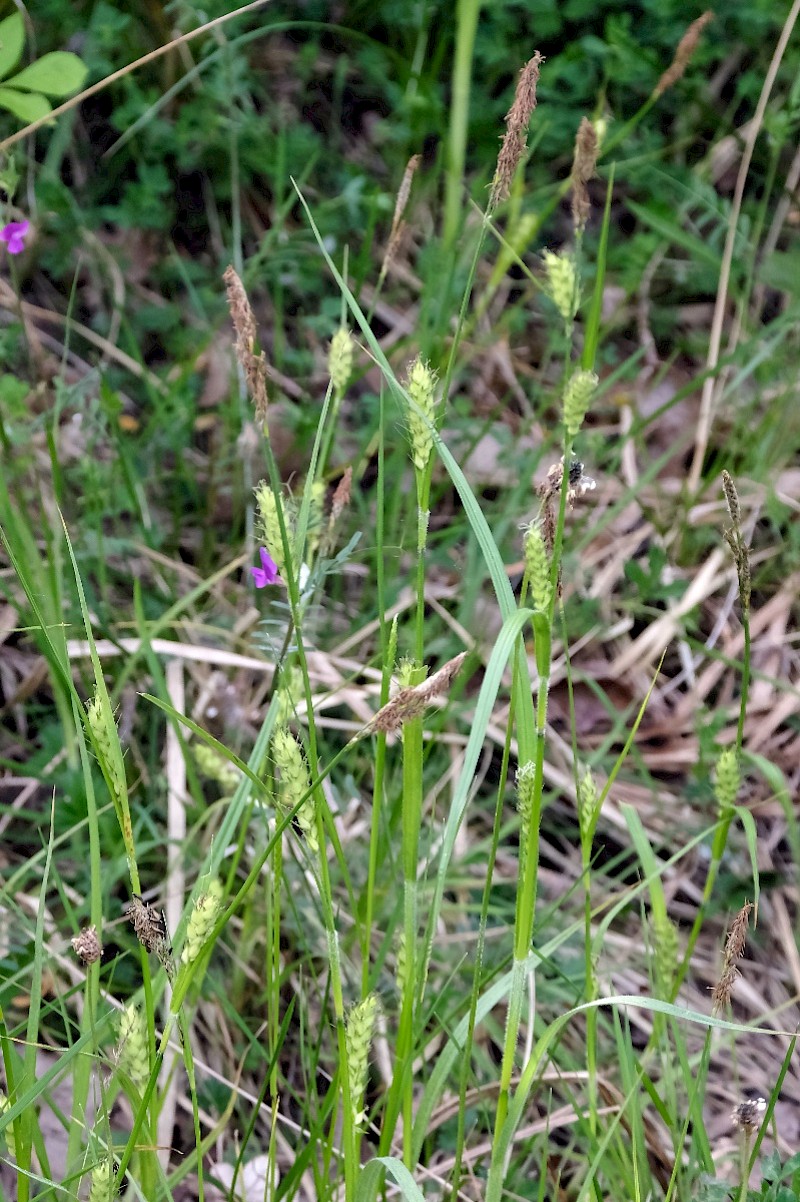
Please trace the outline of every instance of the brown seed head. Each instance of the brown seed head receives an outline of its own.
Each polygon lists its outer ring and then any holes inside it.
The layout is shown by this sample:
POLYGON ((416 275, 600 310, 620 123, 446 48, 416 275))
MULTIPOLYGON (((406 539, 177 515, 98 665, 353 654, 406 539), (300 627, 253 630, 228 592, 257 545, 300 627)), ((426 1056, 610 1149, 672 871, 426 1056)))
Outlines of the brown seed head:
POLYGON ((512 105, 505 118, 506 130, 499 154, 489 202, 489 212, 493 210, 499 202, 508 196, 511 183, 525 148, 529 121, 537 103, 536 90, 543 56, 537 51, 521 71, 512 105))
POLYGON ((663 73, 656 86, 653 93, 653 97, 659 97, 682 77, 691 58, 698 44, 700 36, 703 30, 714 18, 714 11, 708 10, 695 20, 689 27, 679 43, 672 63, 668 69, 663 73))
POLYGON ((751 1135, 756 1131, 767 1108, 766 1098, 761 1097, 747 1098, 737 1105, 731 1115, 731 1120, 734 1126, 740 1128, 747 1135, 751 1135))
POLYGON ((81 932, 71 940, 73 949, 83 963, 88 966, 101 958, 103 949, 95 927, 91 925, 81 930, 81 932))
POLYGON ((598 153, 598 141, 596 128, 585 116, 581 121, 576 138, 571 178, 572 192, 572 214, 575 231, 583 231, 590 212, 590 203, 587 185, 589 180, 594 176, 598 153))
POLYGON ((241 280, 232 266, 227 266, 223 276, 226 286, 229 309, 236 334, 236 353, 244 375, 258 421, 266 421, 268 403, 266 381, 266 360, 263 351, 256 355, 257 330, 254 315, 241 280))
POLYGON ((715 1014, 729 1004, 735 983, 740 975, 736 963, 743 955, 745 951, 750 912, 754 909, 752 903, 747 902, 742 908, 732 922, 726 941, 722 968, 719 980, 712 991, 712 1010, 715 1014))
POLYGON ((420 684, 403 688, 384 706, 377 712, 362 733, 369 734, 377 732, 390 733, 398 729, 408 721, 421 715, 435 696, 447 692, 452 681, 460 669, 466 656, 466 652, 462 652, 448 662, 431 677, 420 684))
POLYGON ((134 894, 128 906, 127 915, 133 926, 136 936, 146 951, 155 955, 171 976, 173 971, 172 950, 164 913, 143 900, 138 894, 134 894))

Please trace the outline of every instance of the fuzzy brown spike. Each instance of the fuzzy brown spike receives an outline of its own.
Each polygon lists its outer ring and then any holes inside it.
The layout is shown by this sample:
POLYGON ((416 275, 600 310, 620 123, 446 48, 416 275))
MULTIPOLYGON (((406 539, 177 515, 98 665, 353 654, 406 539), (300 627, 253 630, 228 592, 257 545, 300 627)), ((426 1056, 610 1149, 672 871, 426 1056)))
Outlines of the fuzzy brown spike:
POLYGON ((223 276, 226 286, 229 309, 236 334, 236 354, 243 371, 249 393, 254 405, 256 417, 259 422, 266 422, 268 402, 266 380, 266 360, 263 351, 256 355, 257 330, 254 316, 242 281, 232 266, 227 266, 223 276))
POLYGON ((375 714, 361 735, 372 734, 378 732, 389 733, 398 729, 406 722, 422 714, 434 696, 447 692, 452 681, 460 669, 466 657, 466 652, 462 652, 449 661, 430 678, 418 685, 409 686, 400 690, 392 699, 375 714))
POLYGON ((544 58, 537 50, 520 73, 513 103, 506 116, 506 130, 498 157, 489 203, 489 212, 493 211, 497 204, 508 196, 511 183, 526 146, 527 131, 530 119, 537 103, 536 91, 540 70, 544 58))
POLYGON ((653 97, 659 97, 682 77, 691 58, 698 44, 702 31, 714 18, 714 11, 708 10, 695 20, 689 27, 679 43, 672 63, 668 69, 663 73, 656 86, 653 93, 653 97))
POLYGON ((571 177, 572 193, 572 217, 576 231, 582 231, 586 224, 590 210, 590 203, 587 183, 594 176, 598 153, 598 139, 595 127, 587 118, 583 116, 576 137, 571 177))
POLYGON ((712 1013, 716 1014, 730 1002, 732 991, 739 974, 737 963, 745 952, 750 913, 753 909, 753 904, 748 902, 742 908, 732 922, 726 942, 720 978, 712 992, 712 1013))
POLYGON ((411 189, 412 181, 421 161, 421 155, 417 154, 412 156, 407 163, 397 196, 388 243, 380 271, 381 277, 385 275, 392 262, 396 257, 405 234, 406 226, 403 220, 411 189))

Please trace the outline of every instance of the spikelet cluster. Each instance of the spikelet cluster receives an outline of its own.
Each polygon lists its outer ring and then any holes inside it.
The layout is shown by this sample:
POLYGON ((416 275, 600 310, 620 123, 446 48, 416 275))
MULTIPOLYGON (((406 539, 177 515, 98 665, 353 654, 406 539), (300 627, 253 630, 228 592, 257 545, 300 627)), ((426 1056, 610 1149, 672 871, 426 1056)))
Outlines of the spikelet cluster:
POLYGON ((567 327, 571 325, 577 311, 579 300, 579 282, 574 258, 566 252, 553 252, 545 250, 542 257, 545 271, 544 284, 545 292, 552 300, 567 327))
MULTIPOLYGON (((374 716, 361 733, 392 733, 409 721, 423 714, 433 698, 448 691, 451 683, 463 664, 466 654, 462 652, 442 666, 434 675, 418 684, 407 684, 384 706, 374 716)), ((398 667, 398 674, 401 681, 412 679, 419 673, 419 668, 411 661, 405 660, 398 667)))
POLYGON ((114 1175, 112 1161, 107 1157, 98 1162, 92 1170, 91 1175, 91 1184, 87 1202, 110 1202, 114 1191, 114 1175))
POLYGON ((126 793, 126 783, 119 775, 118 757, 114 755, 114 746, 106 721, 113 721, 104 710, 100 696, 97 692, 87 705, 87 718, 89 727, 102 759, 113 794, 113 799, 118 805, 124 800, 126 793))
POLYGON ((552 595, 552 587, 550 577, 550 560, 540 524, 534 521, 525 530, 523 548, 525 570, 531 590, 531 595, 535 609, 544 613, 548 613, 552 595))
MULTIPOLYGON (((12 1122, 4 1128, 3 1134, 9 1154, 12 1158, 16 1159, 16 1145, 12 1122)), ((11 1104, 7 1096, 0 1089, 0 1118, 11 1109, 11 1104)))
MULTIPOLYGON (((285 812, 293 809, 308 790, 310 782, 306 761, 299 744, 286 727, 280 727, 275 730, 272 740, 272 754, 281 776, 278 795, 278 805, 285 812)), ((312 797, 308 797, 297 812, 296 820, 304 835, 310 850, 316 853, 319 848, 317 833, 315 809, 312 797)))
POLYGON ((409 397, 416 407, 408 406, 406 416, 411 446, 412 460, 417 471, 422 472, 428 463, 433 445, 432 427, 436 425, 436 408, 434 396, 437 376, 419 356, 409 367, 406 387, 409 397))
POLYGON ((740 600, 745 617, 749 616, 751 592, 750 550, 745 540, 741 526, 741 512, 738 495, 733 479, 729 473, 723 470, 722 474, 723 490, 733 527, 724 531, 724 537, 732 552, 736 566, 739 585, 740 600))
POLYGON ((351 1108, 355 1124, 361 1124, 367 1116, 361 1107, 367 1083, 369 1055, 380 1007, 378 996, 372 992, 360 1003, 352 1008, 347 1015, 345 1039, 346 1046, 351 1108))
POLYGON ((120 1067, 124 1070, 140 1093, 144 1090, 150 1075, 147 1034, 144 1016, 140 1008, 133 1003, 129 1003, 122 1012, 119 1023, 119 1049, 118 1058, 120 1067))
MULTIPOLYGON (((257 533, 277 565, 282 575, 288 574, 278 512, 278 503, 271 487, 265 480, 261 480, 254 489, 257 511, 257 533)), ((282 502, 282 512, 290 549, 294 544, 294 516, 289 505, 282 502)))
POLYGON ((306 540, 309 556, 313 555, 319 548, 323 532, 324 510, 327 488, 324 480, 317 479, 312 482, 311 489, 309 515, 306 540))
POLYGON ((73 949, 84 965, 89 966, 102 958, 103 948, 95 926, 91 925, 82 929, 78 935, 72 938, 71 942, 73 949))
POLYGON ((277 727, 285 727, 296 715, 297 705, 304 697, 304 682, 302 669, 294 662, 289 668, 281 673, 281 683, 278 691, 276 723, 277 727))
POLYGON ((585 227, 590 211, 590 202, 587 184, 594 175, 599 150, 598 133, 595 125, 584 116, 580 123, 576 139, 571 177, 573 222, 576 232, 581 233, 585 227))
POLYGON ((654 920, 653 936, 655 977, 658 997, 670 999, 678 965, 678 932, 674 923, 668 917, 660 916, 654 920))
POLYGON ((400 930, 396 940, 396 953, 395 978, 398 991, 402 998, 405 994, 407 984, 408 966, 408 958, 406 952, 406 939, 404 930, 400 930))
POLYGON ((266 421, 268 404, 266 359, 263 351, 256 353, 257 333, 255 319, 241 279, 231 265, 224 273, 229 308, 236 335, 236 354, 243 372, 258 422, 266 421))
POLYGON ((191 964, 199 957, 220 912, 224 889, 222 882, 219 878, 213 878, 204 892, 197 897, 188 923, 186 937, 181 956, 182 963, 191 964))
POLYGON ((572 374, 566 386, 563 399, 563 417, 568 438, 572 440, 581 428, 592 397, 598 383, 598 378, 595 373, 581 369, 577 369, 572 374))
POLYGON ((530 833, 531 820, 534 808, 535 796, 535 765, 532 761, 528 761, 518 767, 516 782, 516 801, 517 809, 520 815, 521 824, 519 844, 523 854, 528 845, 530 833))
POLYGON ((224 756, 211 747, 203 743, 198 742, 193 745, 193 752, 198 769, 204 777, 217 783, 228 793, 234 792, 241 778, 241 771, 224 756))
POLYGON ((588 768, 578 785, 577 794, 577 807, 581 844, 585 853, 590 852, 591 845, 596 827, 599 810, 599 804, 596 786, 591 772, 588 768))
POLYGON ((717 761, 715 775, 715 795, 722 815, 734 808, 739 788, 740 777, 736 751, 732 748, 726 748, 721 753, 717 761))
POLYGON ((705 27, 714 19, 714 13, 709 10, 693 21, 679 42, 673 61, 670 66, 661 76, 654 90, 653 96, 657 97, 661 95, 682 77, 699 42, 700 36, 705 27))
POLYGON ((722 967, 719 979, 712 992, 712 1012, 716 1014, 729 1004, 735 983, 739 976, 738 962, 745 953, 750 914, 753 909, 752 903, 746 902, 732 922, 726 941, 722 967))
POLYGON ((331 341, 328 356, 328 371, 333 391, 335 397, 340 398, 344 393, 351 378, 354 354, 354 344, 350 331, 343 325, 336 331, 331 341))
POLYGON ((508 195, 513 178, 526 147, 528 125, 537 102, 537 87, 543 56, 537 51, 520 72, 512 105, 505 117, 506 130, 498 157, 489 203, 490 212, 508 195))

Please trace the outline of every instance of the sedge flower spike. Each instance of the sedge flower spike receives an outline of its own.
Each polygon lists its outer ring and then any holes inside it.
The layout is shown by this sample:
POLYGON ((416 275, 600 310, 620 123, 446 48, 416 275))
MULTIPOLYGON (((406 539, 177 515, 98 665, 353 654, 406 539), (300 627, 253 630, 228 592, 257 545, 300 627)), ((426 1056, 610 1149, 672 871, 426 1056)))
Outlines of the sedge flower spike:
POLYGON ((261 563, 261 567, 252 567, 249 569, 254 579, 255 587, 262 588, 274 583, 277 579, 278 573, 278 566, 269 554, 265 547, 260 547, 259 552, 261 563))
POLYGON ((15 255, 21 253, 25 248, 25 239, 29 233, 30 223, 27 219, 20 222, 8 222, 0 231, 0 240, 7 244, 8 253, 15 255))

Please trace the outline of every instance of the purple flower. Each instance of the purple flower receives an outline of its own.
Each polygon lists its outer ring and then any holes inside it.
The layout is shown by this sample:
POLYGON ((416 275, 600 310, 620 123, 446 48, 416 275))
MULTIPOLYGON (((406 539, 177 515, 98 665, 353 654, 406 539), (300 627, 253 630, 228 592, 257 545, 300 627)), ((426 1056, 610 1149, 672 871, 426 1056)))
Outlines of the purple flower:
POLYGON ((29 231, 30 223, 27 219, 20 222, 8 222, 0 231, 0 241, 6 242, 9 254, 19 254, 24 250, 25 244, 25 239, 29 231))
POLYGON ((260 547, 259 551, 262 567, 252 567, 249 569, 253 576, 256 588, 261 588, 274 583, 277 579, 278 573, 278 569, 277 565, 270 555, 265 547, 260 547))

